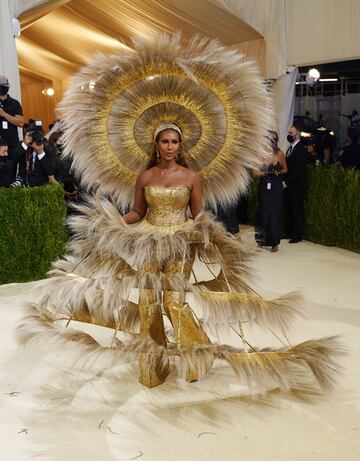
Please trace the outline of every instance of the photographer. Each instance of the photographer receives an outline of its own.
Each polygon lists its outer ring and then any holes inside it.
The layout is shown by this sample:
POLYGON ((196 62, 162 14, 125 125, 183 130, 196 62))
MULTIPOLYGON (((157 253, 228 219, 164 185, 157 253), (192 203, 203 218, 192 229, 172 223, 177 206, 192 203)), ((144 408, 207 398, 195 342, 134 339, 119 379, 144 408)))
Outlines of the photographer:
POLYGON ((29 148, 25 152, 19 168, 19 175, 25 185, 31 187, 44 185, 50 182, 55 185, 59 184, 55 177, 55 169, 53 160, 44 148, 44 138, 42 133, 38 131, 26 133, 29 148))

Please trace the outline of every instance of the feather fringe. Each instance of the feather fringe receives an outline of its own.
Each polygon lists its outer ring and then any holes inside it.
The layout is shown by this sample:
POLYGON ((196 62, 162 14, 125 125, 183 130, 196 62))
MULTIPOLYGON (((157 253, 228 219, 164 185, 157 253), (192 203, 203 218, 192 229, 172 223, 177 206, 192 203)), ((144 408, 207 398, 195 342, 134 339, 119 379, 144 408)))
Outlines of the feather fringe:
POLYGON ((319 339, 307 341, 288 349, 255 351, 256 352, 234 352, 225 350, 221 352, 222 357, 229 363, 237 374, 245 378, 249 385, 255 384, 261 388, 264 378, 269 378, 275 381, 282 390, 287 391, 293 388, 301 388, 303 385, 312 386, 308 381, 308 370, 310 369, 317 383, 323 390, 330 389, 335 385, 335 377, 339 372, 340 368, 337 363, 337 358, 345 352, 336 337, 327 337, 319 339))
POLYGON ((28 309, 27 315, 19 326, 17 332, 19 342, 24 346, 30 344, 43 347, 45 351, 60 351, 65 360, 71 361, 72 366, 85 369, 105 369, 110 368, 119 363, 128 362, 138 359, 141 353, 147 353, 152 360, 156 361, 158 357, 164 357, 164 361, 168 356, 167 349, 150 340, 139 338, 134 338, 130 341, 126 343, 121 342, 118 338, 114 337, 111 346, 106 346, 101 344, 90 335, 82 331, 56 324, 56 318, 49 312, 40 312, 33 306, 28 309))
POLYGON ((250 385, 265 391, 268 386, 267 378, 286 392, 293 388, 300 389, 305 386, 312 387, 314 383, 309 382, 309 370, 311 371, 318 386, 325 390, 334 387, 336 374, 340 371, 336 360, 345 352, 336 337, 330 337, 307 341, 290 348, 284 348, 277 350, 265 350, 249 352, 240 351, 228 346, 220 346, 215 344, 205 345, 194 345, 186 350, 178 350, 175 345, 171 345, 167 348, 160 346, 152 340, 133 339, 128 343, 122 343, 118 338, 114 338, 111 346, 104 346, 87 333, 56 325, 54 316, 50 313, 39 313, 33 306, 18 331, 18 336, 21 344, 35 343, 46 347, 47 351, 60 350, 65 358, 72 361, 72 365, 79 368, 94 369, 104 369, 112 367, 121 362, 131 361, 137 359, 142 355, 142 360, 146 359, 149 367, 167 366, 169 358, 179 355, 181 366, 181 374, 188 380, 196 380, 206 375, 212 365, 215 358, 222 358, 229 363, 235 372, 250 385))
POLYGON ((251 322, 265 328, 273 328, 279 331, 283 332, 288 330, 291 322, 295 316, 300 314, 297 308, 300 302, 301 298, 299 293, 293 292, 270 301, 258 296, 233 292, 198 292, 197 295, 201 298, 203 310, 202 324, 206 325, 224 325, 241 322, 251 322))

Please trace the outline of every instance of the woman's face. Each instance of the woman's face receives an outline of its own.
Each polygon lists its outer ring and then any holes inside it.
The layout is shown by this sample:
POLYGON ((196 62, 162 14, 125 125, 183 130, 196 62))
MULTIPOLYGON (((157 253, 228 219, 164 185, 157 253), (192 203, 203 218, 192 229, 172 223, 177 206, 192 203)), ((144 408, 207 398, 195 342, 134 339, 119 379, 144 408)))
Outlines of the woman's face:
POLYGON ((175 131, 171 129, 166 130, 160 133, 157 143, 156 141, 156 146, 160 156, 160 158, 169 161, 176 159, 181 146, 179 134, 175 131))

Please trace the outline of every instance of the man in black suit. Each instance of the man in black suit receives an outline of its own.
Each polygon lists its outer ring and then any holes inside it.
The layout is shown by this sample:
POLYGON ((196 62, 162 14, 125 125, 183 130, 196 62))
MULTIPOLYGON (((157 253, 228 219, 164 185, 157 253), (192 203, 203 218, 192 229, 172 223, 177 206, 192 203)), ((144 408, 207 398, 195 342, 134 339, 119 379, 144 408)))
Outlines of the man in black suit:
POLYGON ((287 139, 290 145, 286 152, 286 159, 288 171, 284 176, 284 218, 285 232, 290 238, 289 243, 299 243, 302 239, 303 233, 304 211, 304 203, 306 180, 306 175, 307 153, 305 147, 301 142, 301 129, 297 126, 291 126, 288 131, 287 139))

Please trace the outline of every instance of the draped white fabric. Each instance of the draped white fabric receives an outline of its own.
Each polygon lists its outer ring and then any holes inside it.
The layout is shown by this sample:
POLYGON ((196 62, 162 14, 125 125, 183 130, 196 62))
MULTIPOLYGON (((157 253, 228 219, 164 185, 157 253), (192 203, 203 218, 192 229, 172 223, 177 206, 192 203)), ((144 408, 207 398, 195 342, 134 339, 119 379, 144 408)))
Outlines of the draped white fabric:
POLYGON ((22 30, 34 23, 37 20, 49 13, 53 10, 69 2, 69 0, 14 0, 14 17, 18 17, 21 16, 21 22, 22 30))
POLYGON ((264 62, 263 67, 265 78, 276 78, 284 73, 287 65, 286 14, 286 0, 211 0, 221 5, 233 14, 239 17, 254 28, 264 37, 265 47, 265 56, 263 56, 264 52, 254 40, 246 44, 246 53, 260 62, 264 62))
POLYGON ((18 67, 18 62, 14 36, 13 35, 13 29, 12 24, 13 12, 12 3, 10 0, 0 1, 0 75, 6 75, 11 83, 11 93, 15 98, 20 99, 20 83, 18 67))
MULTIPOLYGON (((150 39, 163 32, 173 33, 181 30, 185 40, 197 33, 205 36, 219 38, 222 43, 229 45, 261 38, 260 34, 239 17, 209 0, 151 0, 73 0, 54 10, 45 17, 40 18, 32 25, 26 28, 17 43, 20 64, 23 70, 33 73, 38 73, 39 63, 29 59, 29 55, 36 54, 40 62, 41 74, 52 80, 64 80, 86 62, 97 51, 110 53, 124 46, 131 46, 131 39, 138 36, 150 39)), ((30 12, 19 17, 23 28, 29 21, 30 12)), ((53 2, 55 7, 65 3, 62 1, 53 2)))
POLYGON ((288 63, 299 66, 354 59, 359 59, 360 55, 360 0, 287 0, 287 31, 288 53, 288 63))
POLYGON ((7 76, 11 84, 11 95, 17 99, 21 99, 19 71, 18 60, 12 23, 12 19, 30 10, 34 11, 34 8, 45 7, 50 11, 58 1, 54 0, 1 0, 0 5, 0 74, 7 76))
POLYGON ((287 75, 287 31, 287 0, 213 0, 244 20, 260 33, 264 37, 261 43, 258 39, 238 45, 238 49, 250 58, 255 60, 260 66, 266 78, 277 79, 273 89, 274 95, 274 109, 275 115, 274 128, 279 134, 280 146, 283 150, 286 146, 286 136, 288 127, 292 124, 294 112, 295 84, 297 73, 295 69, 287 75))
POLYGON ((279 147, 285 152, 287 144, 286 139, 287 131, 293 120, 295 103, 295 83, 298 78, 298 70, 294 66, 289 72, 284 74, 277 79, 274 86, 274 92, 275 104, 277 108, 279 143, 279 147))

